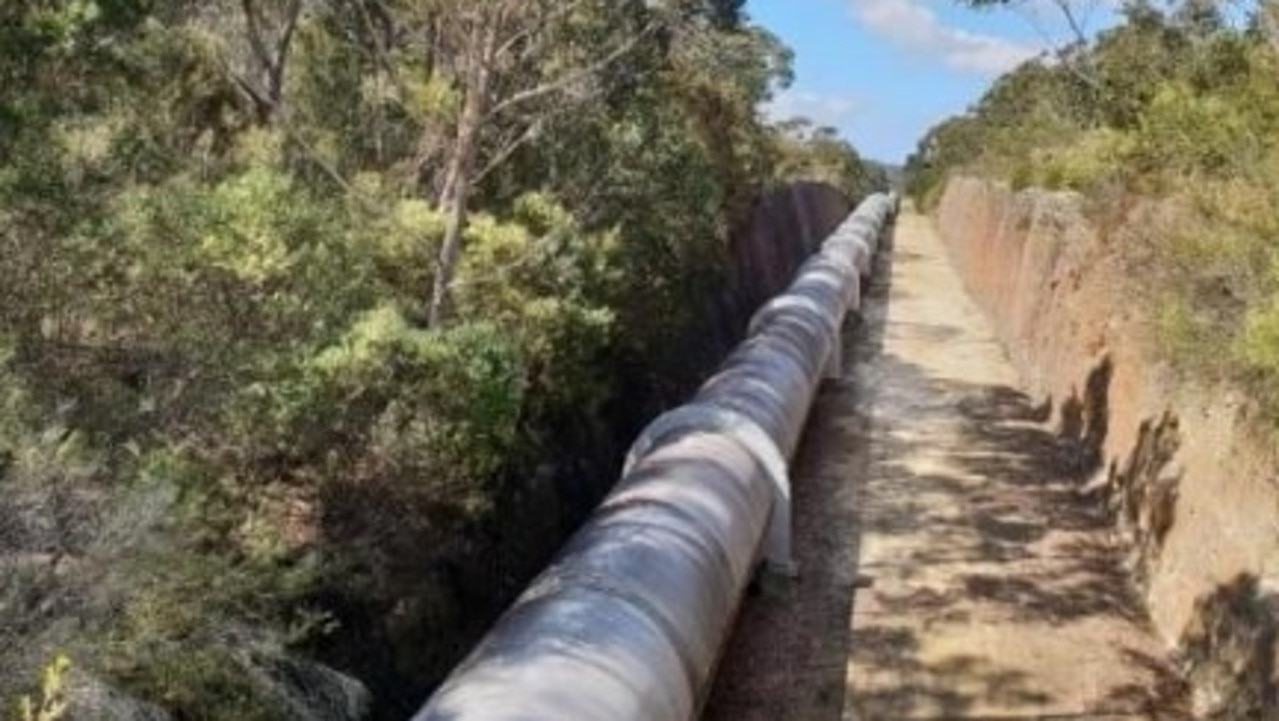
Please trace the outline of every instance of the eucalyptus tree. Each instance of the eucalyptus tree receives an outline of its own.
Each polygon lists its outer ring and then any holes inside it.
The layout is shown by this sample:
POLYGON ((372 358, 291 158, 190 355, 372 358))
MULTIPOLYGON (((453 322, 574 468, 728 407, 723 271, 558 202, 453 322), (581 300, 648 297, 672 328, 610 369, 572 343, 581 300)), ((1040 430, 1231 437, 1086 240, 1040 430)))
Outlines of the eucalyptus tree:
POLYGON ((428 0, 373 2, 354 0, 359 14, 367 24, 382 26, 369 34, 379 69, 421 131, 413 164, 420 192, 433 199, 447 221, 436 256, 428 309, 429 324, 438 327, 443 321, 476 183, 538 135, 548 116, 568 112, 599 97, 606 88, 606 71, 645 43, 652 42, 657 26, 643 2, 596 0, 428 0))

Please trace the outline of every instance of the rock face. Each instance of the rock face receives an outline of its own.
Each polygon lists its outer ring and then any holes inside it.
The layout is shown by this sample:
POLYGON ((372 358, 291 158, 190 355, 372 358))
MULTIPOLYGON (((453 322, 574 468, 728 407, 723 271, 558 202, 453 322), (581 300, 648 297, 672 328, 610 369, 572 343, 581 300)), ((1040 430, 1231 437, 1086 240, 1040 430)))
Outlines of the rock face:
POLYGON ((1129 549, 1132 578, 1144 595, 1155 627, 1181 654, 1186 675, 1195 688, 1196 712, 1204 718, 1279 718, 1275 667, 1276 606, 1268 577, 1279 576, 1279 490, 1274 481, 1279 464, 1273 444, 1256 431, 1245 400, 1236 390, 1174 377, 1151 350, 1149 308, 1124 253, 1125 247, 1156 232, 1167 221, 1157 203, 1132 208, 1101 232, 1084 216, 1082 199, 1069 193, 1013 192, 1003 185, 964 177, 949 183, 938 212, 939 226, 954 261, 972 294, 990 317, 1027 390, 1050 401, 1062 435, 1074 442, 1083 475, 1092 479, 1079 490, 1098 494, 1114 513, 1117 530, 1129 549))
POLYGON ((172 721, 172 716, 159 707, 126 695, 97 679, 73 669, 69 679, 65 721, 172 721))
POLYGON ((814 182, 797 182, 774 189, 762 195, 755 204, 748 220, 732 236, 729 244, 727 284, 720 288, 707 290, 704 334, 693 342, 704 347, 695 350, 706 357, 705 370, 711 370, 745 335, 746 327, 754 311, 787 287, 802 262, 819 249, 822 242, 852 211, 859 198, 851 199, 833 186, 814 182))
POLYGON ((778 294, 791 283, 800 265, 820 248, 822 242, 853 211, 854 201, 832 186, 820 183, 798 182, 776 189, 760 198, 744 231, 736 234, 731 243, 731 256, 734 274, 734 291, 744 309, 750 312, 778 294))
POLYGON ((298 721, 362 721, 370 716, 372 709, 372 698, 366 687, 357 680, 320 664, 280 653, 264 652, 252 652, 250 661, 245 664, 254 682, 266 696, 276 699, 282 717, 298 721))

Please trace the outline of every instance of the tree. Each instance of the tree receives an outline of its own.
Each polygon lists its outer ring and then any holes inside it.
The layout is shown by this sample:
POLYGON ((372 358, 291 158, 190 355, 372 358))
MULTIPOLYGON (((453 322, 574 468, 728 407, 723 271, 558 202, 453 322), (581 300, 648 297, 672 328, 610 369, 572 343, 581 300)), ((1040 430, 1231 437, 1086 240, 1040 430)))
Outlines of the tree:
MULTIPOLYGON (((1104 92, 1087 48, 1091 40, 1091 32, 1086 19, 1090 10, 1096 8, 1097 0, 1050 0, 1050 4, 1063 20, 1070 35, 1070 41, 1052 49, 1060 63, 1073 74, 1091 95, 1090 104, 1097 106, 1104 103, 1104 92)), ((976 9, 983 9, 995 7, 1023 7, 1029 5, 1029 0, 958 0, 963 4, 976 9)), ((1047 33, 1040 29, 1046 40, 1052 42, 1047 33)))
MULTIPOLYGON (((1068 30, 1072 36, 1072 44, 1078 46, 1086 45, 1089 41, 1090 35, 1085 18, 1089 9, 1096 6, 1096 0, 1049 0, 1050 4, 1055 8, 1064 21, 1068 30)), ((957 0, 962 4, 977 9, 983 9, 995 7, 1011 7, 1025 5, 1029 0, 957 0)))
POLYGON ((243 35, 248 45, 246 69, 236 73, 236 81, 249 96, 253 104, 258 122, 265 125, 280 111, 283 101, 288 60, 303 8, 303 0, 240 0, 240 9, 244 24, 243 35))
MULTIPOLYGON (((464 0, 439 0, 431 9, 430 20, 437 48, 450 48, 446 68, 434 67, 433 72, 444 71, 460 99, 454 122, 452 141, 444 151, 443 173, 438 182, 437 205, 448 219, 435 264, 428 314, 430 326, 442 324, 475 183, 519 147, 536 136, 548 115, 566 112, 600 95, 604 90, 603 73, 643 43, 651 41, 656 25, 633 3, 618 3, 601 0, 552 1, 499 0, 480 4, 464 0), (485 144, 495 135, 504 139, 497 148, 485 144)), ((418 170, 423 178, 429 177, 431 168, 421 165, 418 170)))
POLYGON ((861 158, 852 144, 841 138, 834 128, 823 126, 815 127, 810 119, 799 117, 779 123, 776 144, 777 160, 776 175, 780 180, 789 181, 800 180, 825 182, 841 189, 852 199, 859 199, 876 188, 886 186, 886 180, 880 172, 873 171, 861 158))

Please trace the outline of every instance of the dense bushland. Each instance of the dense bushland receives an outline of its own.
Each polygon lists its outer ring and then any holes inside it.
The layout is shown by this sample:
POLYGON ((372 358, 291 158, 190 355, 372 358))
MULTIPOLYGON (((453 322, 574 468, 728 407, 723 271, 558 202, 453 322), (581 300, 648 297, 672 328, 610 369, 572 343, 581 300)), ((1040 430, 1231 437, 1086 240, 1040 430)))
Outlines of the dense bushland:
POLYGON ((789 51, 743 14, 740 1, 384 0, 19 0, 0 3, 0 644, 0 701, 28 691, 49 659, 65 652, 74 675, 109 684, 184 719, 296 718, 271 682, 286 658, 316 658, 366 682, 385 716, 400 716, 415 705, 604 490, 626 437, 701 372, 679 349, 697 330, 706 289, 722 282, 725 242, 761 187, 795 177, 821 177, 859 194, 874 180, 851 147, 821 129, 764 123, 758 107, 788 78, 789 51))
POLYGON ((1236 4, 1188 0, 1159 7, 1143 0, 1125 3, 1122 23, 1090 42, 1066 48, 1057 57, 1034 60, 1001 78, 969 112, 934 127, 909 162, 911 193, 926 207, 935 201, 947 176, 960 171, 1004 179, 1016 187, 1034 186, 1084 193, 1104 232, 1143 201, 1160 200, 1162 220, 1119 250, 1131 266, 1135 289, 1145 296, 1157 341, 1181 369, 1243 384, 1279 422, 1279 199, 1279 16, 1273 3, 1260 3, 1243 19, 1236 4))

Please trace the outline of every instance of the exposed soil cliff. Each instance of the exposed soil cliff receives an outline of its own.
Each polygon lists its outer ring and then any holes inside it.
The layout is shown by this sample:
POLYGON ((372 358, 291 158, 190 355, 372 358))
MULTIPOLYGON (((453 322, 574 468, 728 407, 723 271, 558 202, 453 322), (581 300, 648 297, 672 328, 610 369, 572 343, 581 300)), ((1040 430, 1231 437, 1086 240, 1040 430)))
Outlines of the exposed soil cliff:
POLYGON ((992 320, 1028 391, 1052 400, 1053 415, 1068 459, 1090 480, 1078 489, 1107 504, 1128 547, 1131 578, 1144 595, 1156 630, 1177 650, 1194 692, 1195 714, 1208 719, 1279 719, 1276 685, 1275 579, 1279 579, 1279 459, 1273 439, 1257 429, 1247 399, 1230 387, 1211 386, 1175 376, 1153 351, 1142 277, 1133 277, 1124 255, 1131 242, 1159 227, 1161 209, 1155 204, 1133 208, 1102 231, 1085 217, 1079 196, 1028 191, 1015 193, 1004 186, 966 177, 949 183, 938 212, 939 227, 965 283, 992 320))
MULTIPOLYGON (((819 249, 821 243, 853 210, 855 201, 833 186, 816 182, 795 182, 761 193, 745 222, 732 233, 728 247, 726 274, 719 282, 705 286, 705 307, 696 337, 687 339, 679 346, 695 384, 699 383, 744 336, 753 311, 788 287, 801 264, 819 249)), ((665 403, 679 399, 664 398, 665 403)))

